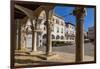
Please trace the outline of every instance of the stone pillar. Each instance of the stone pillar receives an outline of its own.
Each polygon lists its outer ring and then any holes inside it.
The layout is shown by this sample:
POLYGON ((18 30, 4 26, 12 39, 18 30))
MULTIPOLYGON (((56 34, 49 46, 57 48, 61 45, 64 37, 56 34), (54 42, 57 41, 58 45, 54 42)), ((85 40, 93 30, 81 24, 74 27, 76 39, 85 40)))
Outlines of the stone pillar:
POLYGON ((37 47, 40 47, 40 42, 39 33, 37 33, 37 47))
POLYGON ((46 20, 47 32, 47 40, 46 44, 47 42, 46 47, 46 55, 50 55, 52 51, 52 46, 51 37, 51 33, 50 22, 49 15, 49 11, 46 11, 46 20))
MULTIPOLYGON (((33 27, 33 20, 31 20, 31 24, 32 24, 31 29, 32 29, 32 52, 36 52, 37 51, 37 47, 36 44, 37 44, 37 32, 35 32, 35 29, 36 29, 36 23, 35 23, 35 27, 33 27)), ((35 22, 36 22, 36 21, 35 22)))
POLYGON ((76 22, 76 62, 82 62, 84 58, 84 18, 82 17, 78 18, 80 17, 76 17, 77 22, 76 20, 77 24, 76 22))
POLYGON ((25 27, 23 25, 21 28, 21 50, 25 50, 26 44, 26 34, 25 27))
POLYGON ((14 16, 12 16, 11 19, 11 54, 10 52, 11 56, 11 64, 10 65, 12 66, 9 66, 13 69, 14 68, 15 58, 15 51, 17 47, 16 44, 16 35, 17 29, 16 24, 14 20, 14 16))
POLYGON ((25 30, 23 26, 21 26, 23 22, 21 21, 23 20, 18 20, 18 50, 24 50, 26 45, 25 46, 26 39, 25 34, 25 30))
POLYGON ((19 20, 18 23, 18 50, 21 50, 21 24, 19 20))
POLYGON ((37 38, 35 37, 37 37, 37 33, 35 32, 33 32, 32 35, 32 51, 35 52, 37 51, 37 45, 36 47, 37 42, 37 38))
POLYGON ((85 11, 84 7, 76 7, 74 11, 74 15, 76 16, 76 62, 78 62, 78 63, 83 61, 84 57, 84 21, 85 11))
POLYGON ((16 45, 15 50, 18 50, 18 31, 17 33, 18 29, 18 20, 16 18, 15 22, 16 28, 16 45))

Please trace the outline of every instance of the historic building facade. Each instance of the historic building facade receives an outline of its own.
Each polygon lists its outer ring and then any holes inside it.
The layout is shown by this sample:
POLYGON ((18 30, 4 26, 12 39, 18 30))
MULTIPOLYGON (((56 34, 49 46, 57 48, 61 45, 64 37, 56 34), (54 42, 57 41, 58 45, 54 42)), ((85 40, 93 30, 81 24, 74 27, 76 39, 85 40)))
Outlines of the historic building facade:
POLYGON ((66 27, 65 26, 65 22, 63 18, 64 17, 57 16, 59 15, 54 14, 52 20, 53 21, 52 24, 53 22, 52 27, 52 40, 55 41, 60 41, 60 40, 64 41, 65 39, 65 31, 66 27))
POLYGON ((76 33, 75 29, 75 25, 71 23, 67 22, 69 23, 66 23, 66 30, 65 34, 67 42, 75 43, 75 33, 76 33))
MULTIPOLYGON (((61 42, 75 43, 75 25, 71 23, 68 22, 68 23, 64 21, 64 18, 60 16, 56 15, 58 14, 53 13, 53 15, 50 21, 51 26, 50 24, 51 30, 51 41, 60 41, 58 42, 63 41, 61 42)), ((42 11, 39 16, 37 21, 37 25, 36 26, 37 30, 41 30, 37 33, 36 39, 36 43, 37 41, 36 46, 38 46, 39 47, 47 45, 46 44, 47 33, 46 30, 47 32, 46 23, 46 16, 45 11, 42 11)), ((32 34, 31 23, 29 18, 26 18, 26 23, 23 27, 22 25, 23 31, 26 31, 21 33, 23 33, 26 35, 22 36, 23 40, 22 39, 20 40, 25 42, 20 42, 24 44, 24 46, 28 47, 32 47, 32 34)), ((19 22, 16 24, 19 24, 20 19, 16 19, 16 22, 19 22)), ((35 25, 35 20, 33 20, 33 25, 35 25)))
POLYGON ((94 35, 95 31, 94 33, 94 27, 89 27, 88 30, 88 34, 87 35, 88 39, 93 40, 95 39, 95 33, 94 35))
MULTIPOLYGON (((50 24, 51 22, 51 37, 52 41, 65 41, 66 39, 65 33, 66 29, 65 22, 63 18, 63 17, 58 16, 57 14, 53 13, 53 15, 50 24)), ((37 30, 40 30, 37 34, 36 38, 37 36, 36 40, 37 38, 36 42, 37 40, 37 44, 36 44, 38 47, 43 46, 46 44, 47 33, 46 30, 47 30, 46 25, 46 16, 44 11, 43 10, 40 14, 39 18, 38 16, 37 26, 37 30)), ((29 18, 26 19, 26 23, 23 27, 22 25, 21 32, 24 33, 24 37, 22 33, 20 37, 24 39, 22 39, 20 40, 25 42, 20 42, 24 44, 24 46, 29 47, 33 46, 32 45, 32 34, 31 23, 29 18)), ((20 24, 20 22, 18 22, 22 19, 16 19, 16 24, 20 24)), ((33 26, 35 22, 33 19, 33 26)), ((17 40, 18 40, 18 36, 17 35, 17 40)), ((16 30, 18 31, 18 29, 16 30)), ((16 33, 18 34, 18 32, 16 33)), ((18 45, 18 41, 17 42, 18 45)))
MULTIPOLYGON (((65 41, 66 40, 65 37, 65 32, 66 28, 64 19, 62 19, 64 18, 59 16, 56 14, 54 12, 50 22, 51 24, 51 37, 52 41, 65 41)), ((40 16, 38 18, 37 29, 41 29, 42 30, 38 33, 37 34, 37 45, 38 47, 43 46, 47 45, 46 44, 46 37, 47 39, 46 35, 47 37, 46 29, 47 31, 46 24, 46 16, 44 11, 43 10, 40 14, 40 16)), ((27 46, 31 46, 32 40, 31 41, 32 35, 29 33, 27 36, 27 46)), ((28 18, 26 25, 28 31, 31 31, 31 27, 30 29, 31 24, 28 18)))

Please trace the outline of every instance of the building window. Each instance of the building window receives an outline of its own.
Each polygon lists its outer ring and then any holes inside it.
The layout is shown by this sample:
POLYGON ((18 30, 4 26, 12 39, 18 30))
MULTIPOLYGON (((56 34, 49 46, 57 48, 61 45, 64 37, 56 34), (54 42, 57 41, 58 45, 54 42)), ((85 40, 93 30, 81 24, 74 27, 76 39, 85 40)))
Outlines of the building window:
POLYGON ((54 24, 52 24, 51 32, 52 31, 54 31, 54 24))
POLYGON ((56 20, 57 25, 58 23, 56 18, 56 20))
POLYGON ((60 36, 58 35, 57 34, 56 39, 60 39, 60 36))
POLYGON ((55 39, 55 37, 56 36, 52 35, 52 39, 55 39))
POLYGON ((75 40, 74 36, 73 39, 74 40, 75 40))
POLYGON ((44 29, 45 30, 46 30, 45 26, 44 29))
POLYGON ((52 27, 51 29, 52 33, 54 30, 52 27))
POLYGON ((61 22, 61 25, 63 25, 63 22, 61 22))
POLYGON ((72 37, 70 37, 70 40, 72 40, 72 37))
POLYGON ((59 20, 57 19, 56 18, 56 23, 59 24, 59 20))
POLYGON ((63 27, 61 30, 61 33, 63 33, 63 27))
POLYGON ((44 40, 47 36, 45 33, 43 36, 43 38, 44 40))
POLYGON ((52 18, 53 23, 54 22, 54 18, 52 18))
POLYGON ((67 36, 67 41, 69 39, 67 36))
POLYGON ((71 24, 70 27, 71 28, 72 28, 71 24))
POLYGON ((64 36, 61 36, 61 39, 64 39, 64 36))
POLYGON ((66 27, 69 28, 69 25, 67 23, 66 27))
POLYGON ((71 28, 74 29, 74 27, 71 28))
POLYGON ((44 23, 44 26, 46 26, 47 22, 46 24, 46 20, 44 23))
POLYGON ((59 27, 57 27, 57 33, 59 33, 59 27))

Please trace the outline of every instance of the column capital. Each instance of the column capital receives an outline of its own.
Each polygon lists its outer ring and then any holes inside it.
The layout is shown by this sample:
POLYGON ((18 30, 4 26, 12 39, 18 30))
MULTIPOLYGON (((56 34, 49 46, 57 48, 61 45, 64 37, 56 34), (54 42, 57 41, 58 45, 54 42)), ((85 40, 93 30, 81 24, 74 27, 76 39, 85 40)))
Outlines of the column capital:
POLYGON ((74 8, 76 9, 73 10, 73 15, 79 17, 79 18, 82 17, 86 16, 87 12, 86 14, 86 8, 81 6, 82 7, 78 6, 74 8))

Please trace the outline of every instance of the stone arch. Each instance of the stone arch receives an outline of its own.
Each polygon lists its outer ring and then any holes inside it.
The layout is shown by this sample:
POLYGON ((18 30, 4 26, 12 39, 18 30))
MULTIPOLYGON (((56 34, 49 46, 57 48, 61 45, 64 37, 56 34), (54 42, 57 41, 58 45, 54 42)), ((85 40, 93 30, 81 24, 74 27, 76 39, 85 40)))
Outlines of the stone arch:
POLYGON ((19 5, 15 4, 15 8, 18 9, 24 13, 30 18, 33 18, 32 13, 34 12, 26 8, 19 5))
POLYGON ((42 11, 38 14, 37 21, 37 29, 39 29, 43 30, 44 28, 45 26, 46 28, 45 22, 46 24, 46 11, 44 10, 40 10, 42 11))
MULTIPOLYGON (((41 11, 38 16, 38 18, 40 21, 43 20, 45 21, 46 19, 46 11, 45 10, 41 10, 41 11)), ((44 24, 44 22, 41 22, 41 24, 44 24)))
POLYGON ((31 14, 34 12, 22 6, 15 4, 14 7, 22 12, 23 12, 23 14, 27 15, 22 19, 20 21, 20 31, 19 29, 20 33, 18 35, 18 48, 21 49, 23 48, 21 47, 25 48, 27 44, 27 42, 25 41, 27 41, 26 28, 26 23, 29 17, 30 21, 31 24, 31 19, 33 19, 33 15, 31 14))

